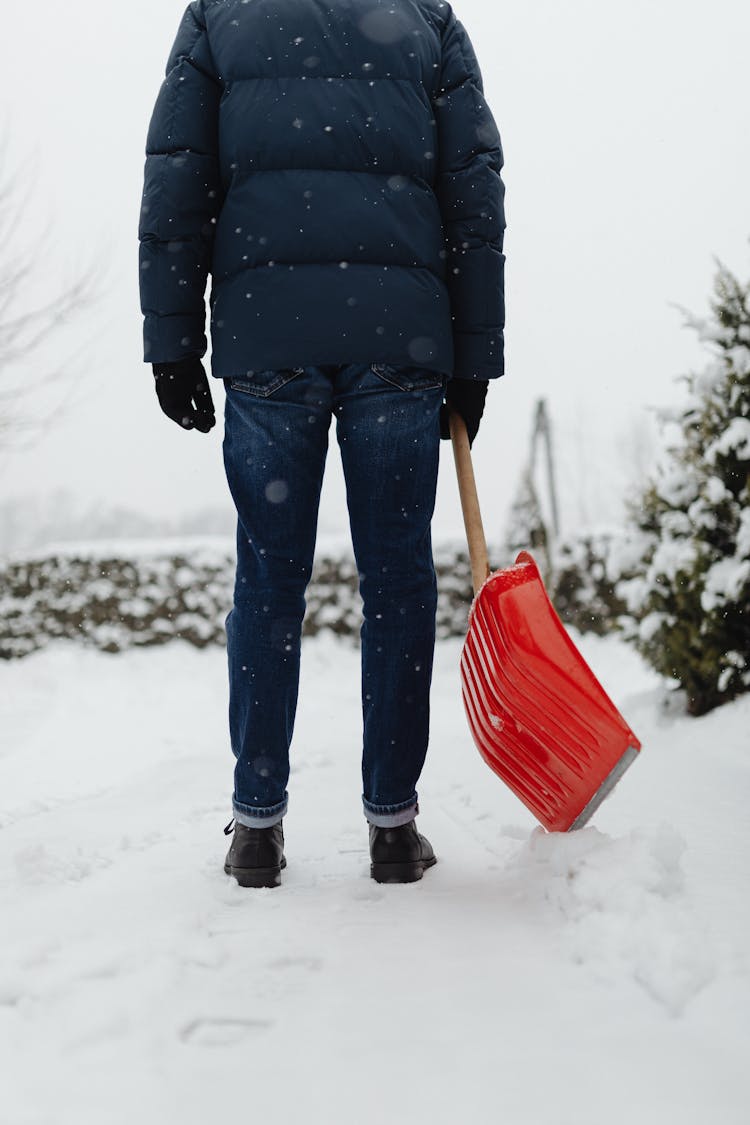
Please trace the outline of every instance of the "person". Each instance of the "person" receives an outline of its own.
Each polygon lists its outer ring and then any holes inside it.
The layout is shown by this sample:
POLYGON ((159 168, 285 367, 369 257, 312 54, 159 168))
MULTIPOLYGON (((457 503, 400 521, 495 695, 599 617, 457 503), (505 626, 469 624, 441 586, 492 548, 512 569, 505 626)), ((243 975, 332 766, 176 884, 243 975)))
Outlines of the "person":
POLYGON ((432 846, 417 830, 418 784, 427 751, 437 595, 430 539, 441 437, 447 438, 450 410, 464 418, 470 441, 476 438, 489 382, 503 374, 504 285, 502 148, 472 43, 449 3, 438 0, 194 0, 184 14, 149 125, 139 237, 145 363, 152 365, 156 393, 163 412, 185 429, 207 432, 215 423, 214 404, 202 360, 206 352, 204 292, 210 272, 211 375, 225 387, 223 458, 229 488, 237 511, 237 555, 233 605, 226 619, 229 683, 229 727, 234 766, 232 839, 224 867, 242 886, 278 886, 286 863, 282 822, 287 812, 290 745, 297 701, 305 591, 311 576, 319 499, 332 417, 342 460, 350 527, 362 601, 361 651, 363 812, 369 827, 371 876, 379 882, 414 882, 436 861, 432 846))

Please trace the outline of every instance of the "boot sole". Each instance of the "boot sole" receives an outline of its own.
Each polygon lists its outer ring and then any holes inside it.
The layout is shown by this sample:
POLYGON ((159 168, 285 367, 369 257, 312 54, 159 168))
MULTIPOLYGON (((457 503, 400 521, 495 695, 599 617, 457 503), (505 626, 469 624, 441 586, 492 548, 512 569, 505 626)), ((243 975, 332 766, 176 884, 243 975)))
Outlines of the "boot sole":
POLYGON ((379 883, 411 883, 421 880, 426 869, 435 865, 437 861, 436 856, 431 859, 398 863, 387 863, 379 862, 371 863, 371 877, 379 883))
POLYGON ((281 870, 286 867, 285 857, 279 866, 270 868, 239 868, 224 864, 225 873, 234 877, 242 888, 274 888, 281 885, 281 870))

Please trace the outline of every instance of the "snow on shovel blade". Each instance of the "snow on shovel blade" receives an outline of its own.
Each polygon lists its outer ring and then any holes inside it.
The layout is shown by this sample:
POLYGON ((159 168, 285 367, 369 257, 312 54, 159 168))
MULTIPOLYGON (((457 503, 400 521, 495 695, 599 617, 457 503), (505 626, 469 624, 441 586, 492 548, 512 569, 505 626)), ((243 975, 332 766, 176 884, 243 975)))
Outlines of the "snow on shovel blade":
POLYGON ((514 566, 492 573, 478 592, 469 614, 469 627, 461 658, 461 679, 464 704, 475 743, 488 765, 518 796, 548 831, 566 831, 583 826, 639 753, 641 745, 599 683, 570 638, 547 596, 538 568, 529 552, 520 552, 514 566))

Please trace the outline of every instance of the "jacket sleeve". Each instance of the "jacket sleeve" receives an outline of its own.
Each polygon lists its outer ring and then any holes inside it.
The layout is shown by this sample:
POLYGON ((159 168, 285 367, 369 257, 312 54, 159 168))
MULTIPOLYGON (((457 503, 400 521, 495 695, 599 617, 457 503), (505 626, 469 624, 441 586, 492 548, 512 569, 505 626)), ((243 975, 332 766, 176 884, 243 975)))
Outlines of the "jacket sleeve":
POLYGON ((139 228, 140 293, 144 324, 144 362, 171 362, 205 354, 207 347, 205 332, 205 288, 210 265, 216 222, 222 201, 218 154, 218 110, 222 89, 211 54, 203 14, 203 0, 198 0, 187 7, 168 60, 165 79, 158 94, 147 137, 144 187, 139 228))
POLYGON ((488 379, 504 374, 504 326, 505 322, 503 237, 505 226, 502 146, 497 126, 484 98, 482 77, 471 40, 452 10, 443 29, 440 84, 433 102, 438 134, 437 192, 445 238, 444 248, 453 326, 454 354, 454 377, 488 379))

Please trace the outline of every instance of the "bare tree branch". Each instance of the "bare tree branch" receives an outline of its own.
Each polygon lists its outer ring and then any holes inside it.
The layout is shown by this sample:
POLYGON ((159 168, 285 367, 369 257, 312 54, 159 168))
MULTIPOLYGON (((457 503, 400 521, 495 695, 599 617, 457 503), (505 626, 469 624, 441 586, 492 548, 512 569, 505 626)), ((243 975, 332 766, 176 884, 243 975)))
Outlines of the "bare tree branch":
POLYGON ((64 382, 71 369, 71 356, 51 363, 43 354, 49 345, 60 339, 63 330, 100 298, 105 269, 93 263, 85 268, 69 283, 61 282, 50 296, 47 266, 41 250, 49 235, 50 221, 41 233, 35 232, 30 246, 23 248, 22 241, 28 236, 30 197, 20 186, 36 180, 21 169, 7 167, 7 136, 0 141, 0 449, 21 441, 27 447, 64 413, 68 404, 62 400, 40 412, 38 396, 33 409, 27 407, 30 396, 45 387, 64 382), (40 301, 38 294, 40 290, 46 294, 40 301))

